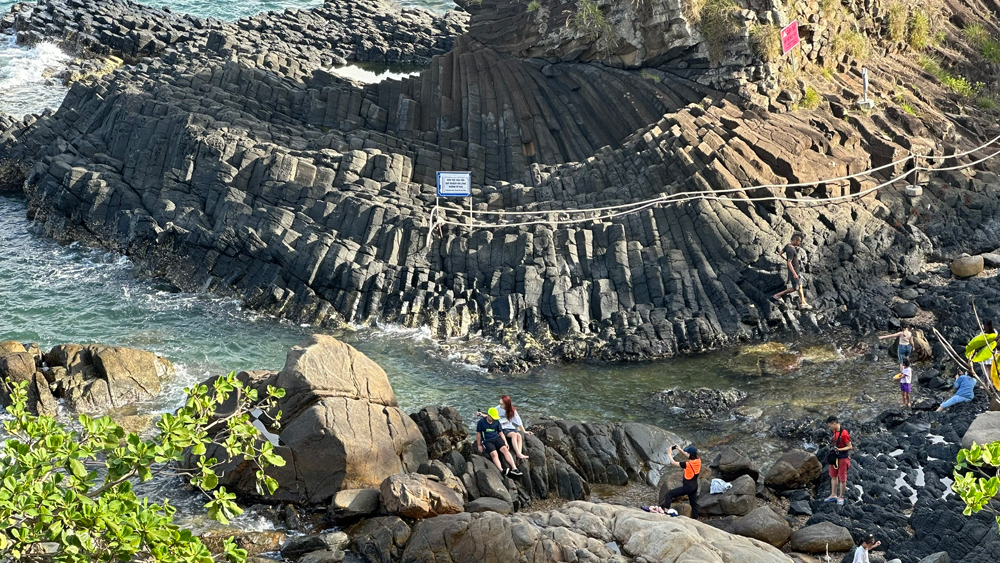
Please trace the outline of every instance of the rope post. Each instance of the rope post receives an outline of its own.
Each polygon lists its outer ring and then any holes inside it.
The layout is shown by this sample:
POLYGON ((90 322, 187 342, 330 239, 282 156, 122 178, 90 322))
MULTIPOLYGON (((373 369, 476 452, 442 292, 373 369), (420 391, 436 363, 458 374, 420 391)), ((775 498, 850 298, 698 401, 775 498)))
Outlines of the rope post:
MULTIPOLYGON (((473 225, 473 200, 471 195, 470 195, 469 200, 469 228, 471 232, 473 225)), ((470 193, 471 194, 471 190, 470 193)))

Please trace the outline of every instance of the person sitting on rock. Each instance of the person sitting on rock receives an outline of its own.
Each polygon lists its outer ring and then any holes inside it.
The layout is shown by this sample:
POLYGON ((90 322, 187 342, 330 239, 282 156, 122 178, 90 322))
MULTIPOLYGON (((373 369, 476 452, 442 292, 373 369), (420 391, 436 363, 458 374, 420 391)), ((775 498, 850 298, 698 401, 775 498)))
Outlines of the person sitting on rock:
POLYGON ((947 408, 960 403, 973 401, 974 397, 974 389, 976 384, 976 380, 964 372, 960 372, 956 376, 953 386, 956 390, 955 394, 940 405, 937 411, 940 412, 947 408))
POLYGON ((497 409, 499 415, 503 434, 508 440, 513 449, 517 459, 528 459, 528 456, 523 454, 523 438, 520 432, 531 434, 524 428, 523 423, 510 398, 507 394, 500 397, 500 404, 497 409))
POLYGON ((870 563, 869 554, 870 551, 881 545, 881 541, 876 541, 873 534, 867 534, 860 545, 856 548, 853 560, 853 563, 870 563))
POLYGON ((496 408, 490 408, 484 417, 477 422, 476 435, 478 453, 488 452, 490 458, 503 475, 511 475, 518 476, 522 475, 510 453, 506 439, 502 431, 499 420, 500 416, 496 408), (503 454, 511 469, 505 470, 499 458, 499 453, 503 454))
POLYGON ((669 451, 671 465, 682 468, 684 472, 683 480, 681 486, 671 490, 667 493, 661 506, 664 511, 669 509, 675 498, 687 495, 691 509, 691 518, 697 519, 699 514, 698 497, 698 479, 702 465, 702 461, 699 457, 697 448, 693 445, 681 450, 677 445, 672 445, 669 451), (674 459, 676 449, 686 456, 689 460, 679 462, 674 459))
POLYGON ((797 233, 792 236, 790 243, 779 253, 786 262, 788 274, 788 281, 792 288, 788 288, 772 296, 776 301, 780 301, 785 295, 798 291, 800 298, 802 309, 811 309, 812 307, 806 301, 804 293, 804 278, 799 257, 800 251, 799 247, 803 239, 803 235, 797 233))
POLYGON ((829 465, 829 473, 831 485, 831 495, 823 502, 835 502, 839 505, 844 505, 848 469, 850 465, 849 451, 854 448, 847 430, 842 428, 837 416, 831 416, 826 421, 828 426, 833 433, 833 440, 834 454, 829 465))
POLYGON ((902 330, 892 334, 877 337, 881 340, 898 337, 897 354, 898 362, 902 363, 904 359, 908 359, 912 351, 912 334, 910 328, 904 324, 902 330))

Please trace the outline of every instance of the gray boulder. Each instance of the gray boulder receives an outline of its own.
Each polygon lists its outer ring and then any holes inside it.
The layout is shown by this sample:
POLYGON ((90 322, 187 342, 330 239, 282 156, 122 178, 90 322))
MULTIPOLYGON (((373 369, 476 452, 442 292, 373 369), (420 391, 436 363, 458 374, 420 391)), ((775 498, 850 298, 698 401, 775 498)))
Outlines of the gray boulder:
POLYGON ((341 550, 349 543, 350 539, 346 533, 340 531, 313 535, 290 537, 281 549, 281 554, 285 559, 296 560, 305 555, 316 551, 331 550, 341 550))
POLYGON ((700 514, 722 516, 734 515, 741 516, 751 512, 756 506, 756 482, 747 475, 742 475, 732 483, 732 488, 721 494, 710 494, 710 482, 702 481, 699 497, 700 514))
POLYGON ((454 449, 468 437, 468 429, 457 409, 450 407, 425 407, 418 412, 410 415, 419 428, 427 444, 429 457, 433 459, 438 459, 446 453, 454 449))
POLYGON ((762 506, 752 511, 748 514, 734 521, 732 525, 733 533, 762 541, 779 548, 787 543, 792 533, 791 527, 787 521, 776 513, 768 506, 762 506))
POLYGON ((63 368, 69 377, 60 381, 58 388, 60 394, 71 408, 78 412, 94 414, 103 413, 156 397, 161 392, 161 381, 174 376, 175 370, 171 362, 151 352, 129 348, 94 345, 84 346, 68 344, 54 347, 46 356, 46 360, 51 368, 63 368))
POLYGON ((764 481, 765 485, 777 491, 802 488, 810 484, 820 475, 822 467, 818 459, 814 454, 800 450, 791 450, 780 457, 765 474, 764 481))
POLYGON ((351 529, 351 551, 369 563, 391 563, 399 560, 403 550, 411 535, 411 529, 409 525, 397 516, 386 516, 366 520, 351 529))
POLYGON ((381 497, 378 489, 368 488, 366 489, 348 489, 339 491, 333 495, 330 506, 330 511, 336 518, 351 518, 376 514, 379 510, 381 502, 381 497))
POLYGON ((847 528, 828 522, 822 522, 817 524, 806 526, 797 530, 792 533, 790 540, 792 550, 812 554, 831 552, 847 552, 854 546, 854 541, 850 532, 847 528))
POLYGON ((510 504, 498 499, 490 497, 482 497, 469 502, 465 506, 465 512, 475 513, 482 512, 494 512, 506 515, 512 513, 512 508, 510 504))
POLYGON ((717 477, 727 481, 733 481, 742 476, 747 474, 755 483, 759 477, 759 472, 749 457, 739 449, 724 445, 719 447, 718 452, 710 466, 717 477))
POLYGON ((961 444, 963 448, 969 448, 974 443, 981 445, 989 444, 993 442, 1000 441, 1000 411, 987 411, 976 416, 976 417, 963 436, 961 444))
POLYGON ((942 551, 930 555, 920 560, 918 563, 951 563, 951 559, 947 551, 942 551))
POLYGON ((341 563, 346 558, 346 553, 342 550, 332 550, 328 549, 311 552, 305 555, 298 560, 298 563, 341 563))

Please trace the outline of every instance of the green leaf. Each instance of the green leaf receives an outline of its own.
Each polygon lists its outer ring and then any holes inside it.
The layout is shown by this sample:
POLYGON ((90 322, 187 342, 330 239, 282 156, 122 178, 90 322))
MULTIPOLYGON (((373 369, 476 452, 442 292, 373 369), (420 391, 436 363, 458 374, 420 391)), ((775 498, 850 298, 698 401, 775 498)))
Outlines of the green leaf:
POLYGON ((965 352, 966 358, 970 359, 974 362, 982 362, 991 357, 997 346, 997 334, 979 334, 968 343, 965 352))
POLYGON ((201 488, 205 490, 210 490, 215 489, 218 485, 218 476, 214 472, 210 472, 203 475, 201 488))
POLYGON ((76 459, 70 459, 68 465, 69 465, 69 469, 73 476, 81 480, 86 479, 88 475, 88 473, 83 463, 76 459))

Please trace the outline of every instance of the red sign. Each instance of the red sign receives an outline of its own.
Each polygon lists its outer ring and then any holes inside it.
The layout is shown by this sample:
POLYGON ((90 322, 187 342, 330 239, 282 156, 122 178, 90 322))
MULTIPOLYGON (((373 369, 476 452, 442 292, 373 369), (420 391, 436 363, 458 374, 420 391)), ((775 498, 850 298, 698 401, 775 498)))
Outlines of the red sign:
POLYGON ((782 54, 786 53, 799 44, 800 40, 798 29, 798 25, 797 20, 792 22, 781 30, 780 34, 782 46, 782 54))

